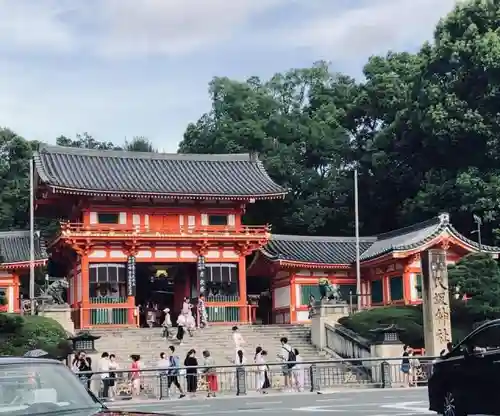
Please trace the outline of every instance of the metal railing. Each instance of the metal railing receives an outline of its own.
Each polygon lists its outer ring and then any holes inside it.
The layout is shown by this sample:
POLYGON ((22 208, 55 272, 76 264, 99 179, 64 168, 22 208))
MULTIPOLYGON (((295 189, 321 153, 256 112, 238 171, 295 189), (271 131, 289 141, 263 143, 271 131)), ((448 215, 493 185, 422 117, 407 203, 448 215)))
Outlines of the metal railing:
POLYGON ((363 364, 354 365, 348 360, 311 361, 294 363, 294 367, 288 368, 292 363, 270 363, 265 366, 255 364, 237 365, 217 365, 209 369, 204 366, 172 368, 141 368, 140 370, 116 369, 112 378, 109 372, 81 372, 76 374, 80 381, 98 397, 104 400, 126 400, 135 398, 148 399, 163 399, 177 397, 181 394, 194 395, 220 394, 225 395, 244 395, 250 392, 281 391, 320 391, 333 388, 366 387, 378 387, 385 388, 407 386, 425 386, 432 371, 432 362, 435 357, 419 357, 418 365, 411 366, 408 372, 404 372, 401 363, 402 358, 366 358, 363 364), (269 383, 265 385, 266 377, 269 383))
POLYGON ((325 324, 326 338, 326 346, 330 349, 334 351, 343 358, 350 359, 358 359, 363 360, 372 356, 370 343, 366 340, 362 339, 359 335, 339 325, 333 325, 325 324))

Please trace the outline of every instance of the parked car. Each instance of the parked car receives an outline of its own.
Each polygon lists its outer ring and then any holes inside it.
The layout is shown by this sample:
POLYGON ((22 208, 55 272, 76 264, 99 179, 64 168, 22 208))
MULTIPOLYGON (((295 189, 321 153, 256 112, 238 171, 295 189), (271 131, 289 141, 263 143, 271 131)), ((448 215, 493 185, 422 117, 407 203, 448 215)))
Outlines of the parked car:
POLYGON ((55 415, 62 416, 69 415, 80 416, 144 415, 154 415, 159 413, 147 413, 130 411, 110 410, 94 396, 64 364, 59 361, 42 358, 36 358, 0 357, 0 415, 17 416, 55 415))
POLYGON ((500 318, 486 323, 471 332, 461 343, 454 347, 450 351, 434 361, 432 374, 428 380, 429 407, 431 411, 435 411, 446 416, 462 416, 479 414, 486 415, 500 415, 500 318))

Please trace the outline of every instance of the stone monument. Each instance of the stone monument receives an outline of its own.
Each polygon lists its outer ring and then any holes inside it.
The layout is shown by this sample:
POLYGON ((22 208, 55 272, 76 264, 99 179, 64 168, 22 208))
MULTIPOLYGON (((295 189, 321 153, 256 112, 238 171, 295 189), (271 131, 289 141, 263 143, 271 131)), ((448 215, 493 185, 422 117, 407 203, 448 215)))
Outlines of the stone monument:
POLYGON ((71 314, 72 311, 70 306, 64 302, 63 293, 69 286, 69 284, 66 278, 62 278, 55 281, 46 288, 41 290, 41 293, 36 302, 41 302, 40 313, 42 315, 53 319, 60 323, 63 328, 70 334, 74 334, 74 323, 71 314))
POLYGON ((423 316, 424 330, 425 350, 427 356, 439 356, 442 350, 446 350, 447 343, 452 341, 450 311, 450 293, 448 285, 448 279, 446 255, 446 251, 442 249, 431 249, 424 252, 421 257, 422 267, 423 316))

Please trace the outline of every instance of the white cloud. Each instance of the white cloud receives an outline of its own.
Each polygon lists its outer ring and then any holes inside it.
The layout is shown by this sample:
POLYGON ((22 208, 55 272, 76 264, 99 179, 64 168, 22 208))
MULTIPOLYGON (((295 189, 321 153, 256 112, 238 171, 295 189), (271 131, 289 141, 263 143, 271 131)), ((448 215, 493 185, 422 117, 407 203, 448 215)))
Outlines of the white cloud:
POLYGON ((100 21, 102 26, 108 28, 99 43, 98 50, 106 55, 118 56, 140 54, 151 54, 174 55, 188 53, 230 38, 237 29, 247 24, 250 18, 283 3, 284 0, 239 0, 235 1, 221 0, 175 0, 171 1, 159 0, 104 0, 102 6, 100 21))
POLYGON ((221 0, 87 0, 76 3, 65 0, 0 0, 0 46, 5 47, 38 50, 42 49, 46 52, 81 51, 107 57, 123 57, 147 55, 173 55, 186 54, 229 38, 239 29, 245 26, 252 17, 286 2, 288 0, 239 0, 235 1, 221 0))
POLYGON ((74 39, 70 29, 58 18, 68 9, 57 2, 50 0, 46 0, 38 2, 31 0, 0 0, 0 49, 6 49, 14 51, 24 50, 57 51, 70 51, 74 46, 74 39))
POLYGON ((310 65, 314 59, 341 61, 342 68, 350 72, 359 70, 367 56, 394 50, 405 50, 431 37, 436 22, 452 8, 455 0, 79 0, 0 0, 0 125, 5 125, 32 139, 52 140, 60 134, 73 135, 78 132, 87 131, 99 139, 119 142, 126 136, 147 135, 159 146, 173 151, 187 124, 209 109, 206 85, 213 75, 237 76, 234 62, 252 61, 260 74, 286 70, 289 64, 282 62, 295 54, 296 58, 291 65, 310 65), (217 63, 211 62, 211 69, 206 69, 205 56, 221 49, 225 52, 217 54, 217 63), (189 58, 190 66, 187 70, 179 64, 189 58), (229 60, 223 56, 229 49, 232 53, 229 60), (262 59, 261 50, 267 58, 272 54, 272 59, 262 59), (201 51, 205 58, 195 59, 201 51), (115 58, 127 58, 125 63, 115 58))
POLYGON ((349 9, 345 8, 338 13, 333 6, 328 12, 323 11, 293 30, 282 33, 281 42, 287 41, 296 46, 310 48, 321 54, 325 58, 345 61, 360 58, 365 58, 373 54, 384 54, 389 50, 404 50, 411 46, 419 45, 425 40, 431 38, 434 29, 439 19, 452 10, 457 0, 372 0, 364 2, 351 2, 353 7, 349 9))

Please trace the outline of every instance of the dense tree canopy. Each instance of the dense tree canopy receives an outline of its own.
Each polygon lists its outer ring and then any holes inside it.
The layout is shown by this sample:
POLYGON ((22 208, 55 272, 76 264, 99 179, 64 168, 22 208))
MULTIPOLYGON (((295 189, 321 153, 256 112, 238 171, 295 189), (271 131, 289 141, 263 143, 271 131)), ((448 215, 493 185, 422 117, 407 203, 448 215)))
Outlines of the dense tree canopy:
POLYGON ((464 257, 455 264, 449 267, 449 279, 450 287, 455 288, 460 299, 464 299, 465 307, 469 315, 476 316, 480 320, 491 319, 500 317, 500 268, 497 261, 487 254, 483 253, 473 253, 464 257))
POLYGON ((360 211, 363 234, 375 233, 429 218, 444 210, 451 212, 457 227, 467 234, 473 228, 472 213, 484 218, 483 234, 487 242, 494 243, 500 215, 499 137, 500 41, 497 29, 500 23, 499 2, 474 0, 459 5, 437 25, 433 42, 424 44, 417 53, 394 53, 370 58, 364 68, 365 79, 360 82, 334 72, 323 62, 311 68, 291 70, 265 81, 255 78, 243 82, 216 77, 209 86, 212 108, 195 123, 188 125, 179 151, 212 153, 259 152, 273 179, 291 190, 289 197, 281 204, 274 203, 273 216, 268 218, 279 232, 330 234, 353 234, 353 193, 352 170, 357 166, 360 174, 360 211))

